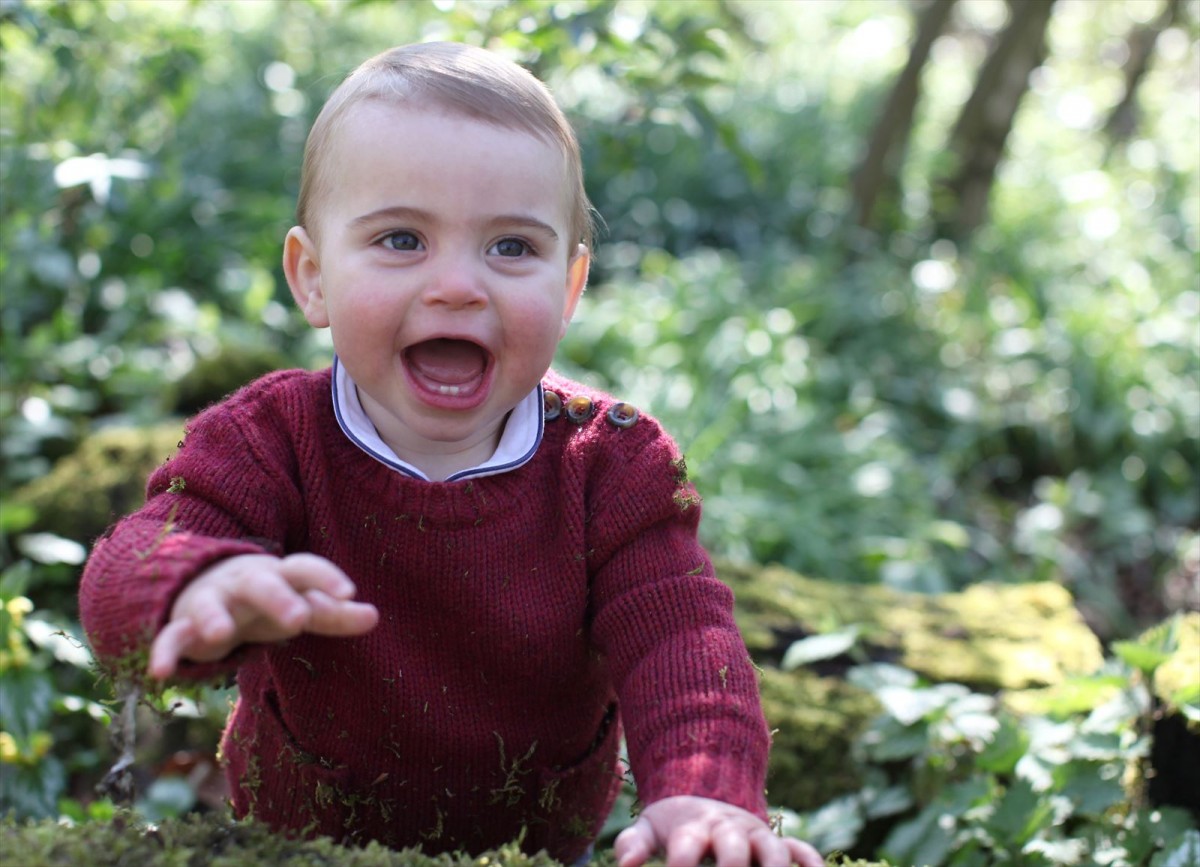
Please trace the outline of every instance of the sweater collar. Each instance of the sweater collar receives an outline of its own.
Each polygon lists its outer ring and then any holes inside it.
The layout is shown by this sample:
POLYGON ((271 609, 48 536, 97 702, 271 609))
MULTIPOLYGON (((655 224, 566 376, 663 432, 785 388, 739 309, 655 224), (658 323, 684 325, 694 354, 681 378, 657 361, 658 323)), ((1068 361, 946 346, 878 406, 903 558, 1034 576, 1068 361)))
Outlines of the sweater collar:
MULTIPOLYGON (((500 474, 518 468, 532 459, 543 437, 544 407, 542 387, 540 383, 508 414, 499 444, 492 456, 478 466, 462 470, 448 477, 447 482, 500 474)), ((362 406, 355 383, 335 355, 333 362, 332 391, 333 408, 338 424, 351 442, 376 460, 394 470, 414 478, 429 481, 424 472, 398 457, 379 435, 362 406)))

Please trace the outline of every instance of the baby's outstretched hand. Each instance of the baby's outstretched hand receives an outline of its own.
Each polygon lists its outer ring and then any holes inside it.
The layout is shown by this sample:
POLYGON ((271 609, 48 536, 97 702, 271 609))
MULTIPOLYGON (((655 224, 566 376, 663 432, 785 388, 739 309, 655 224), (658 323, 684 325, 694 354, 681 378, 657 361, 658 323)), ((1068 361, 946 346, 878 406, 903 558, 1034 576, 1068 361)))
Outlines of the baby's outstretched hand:
POLYGON ((239 645, 248 642, 276 642, 306 632, 332 636, 352 636, 366 633, 378 623, 378 612, 373 605, 351 601, 356 589, 344 572, 327 559, 311 554, 296 554, 281 558, 265 555, 239 555, 220 562, 199 575, 181 592, 172 609, 170 619, 152 643, 148 669, 150 676, 161 680, 173 675, 181 658, 204 663, 221 659, 239 645))
POLYGON ((761 819, 746 811, 721 801, 693 796, 676 796, 662 799, 645 807, 635 824, 625 830, 617 837, 614 848, 619 867, 639 867, 657 852, 664 852, 668 867, 695 867, 710 853, 720 867, 785 867, 796 864, 806 867, 824 867, 825 862, 813 847, 796 839, 778 837, 761 819))

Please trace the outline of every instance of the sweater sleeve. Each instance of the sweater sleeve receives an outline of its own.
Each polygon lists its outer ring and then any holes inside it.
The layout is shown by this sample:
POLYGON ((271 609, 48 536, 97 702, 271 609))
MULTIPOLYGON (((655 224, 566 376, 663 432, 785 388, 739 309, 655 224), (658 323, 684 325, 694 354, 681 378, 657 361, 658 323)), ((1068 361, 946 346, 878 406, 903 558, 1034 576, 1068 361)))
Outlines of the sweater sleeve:
POLYGON ((764 787, 769 735, 760 704, 756 672, 734 621, 732 592, 717 577, 696 536, 701 510, 699 498, 673 443, 661 434, 604 478, 612 481, 598 489, 589 534, 595 565, 593 634, 610 667, 618 695, 634 777, 643 804, 674 795, 696 795, 725 801, 766 818, 764 787))
MULTIPOLYGON (((144 669, 146 649, 167 620, 175 599, 188 582, 221 559, 248 553, 282 553, 291 529, 302 519, 293 458, 262 385, 257 383, 192 420, 179 452, 151 475, 147 487, 147 502, 141 509, 119 521, 96 543, 83 572, 80 588, 80 617, 100 666, 111 672, 137 676, 144 669)), ((229 673, 244 653, 238 651, 220 663, 181 665, 180 678, 205 679, 229 673)))

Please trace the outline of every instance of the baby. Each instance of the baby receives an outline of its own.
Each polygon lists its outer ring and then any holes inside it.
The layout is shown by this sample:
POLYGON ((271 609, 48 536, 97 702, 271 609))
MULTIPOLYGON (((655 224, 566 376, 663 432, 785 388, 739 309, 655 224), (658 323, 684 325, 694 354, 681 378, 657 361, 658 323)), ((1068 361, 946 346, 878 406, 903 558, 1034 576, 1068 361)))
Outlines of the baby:
POLYGON ((147 504, 99 540, 81 579, 81 617, 100 660, 126 672, 149 650, 148 676, 196 681, 236 673, 239 694, 221 744, 235 812, 289 831, 437 850, 482 850, 517 838, 568 863, 585 863, 619 789, 618 745, 623 732, 643 809, 614 846, 621 867, 635 867, 659 851, 674 865, 695 865, 708 853, 722 865, 822 865, 815 849, 769 830, 763 789, 768 741, 754 669, 732 619, 732 598, 695 537, 701 509, 678 450, 652 417, 548 369, 587 281, 592 229, 575 135, 543 85, 519 66, 469 46, 433 43, 396 48, 365 62, 335 91, 314 123, 305 152, 297 222, 284 241, 283 268, 292 293, 311 326, 331 329, 336 356, 331 369, 270 374, 192 419, 182 448, 149 480, 147 504))

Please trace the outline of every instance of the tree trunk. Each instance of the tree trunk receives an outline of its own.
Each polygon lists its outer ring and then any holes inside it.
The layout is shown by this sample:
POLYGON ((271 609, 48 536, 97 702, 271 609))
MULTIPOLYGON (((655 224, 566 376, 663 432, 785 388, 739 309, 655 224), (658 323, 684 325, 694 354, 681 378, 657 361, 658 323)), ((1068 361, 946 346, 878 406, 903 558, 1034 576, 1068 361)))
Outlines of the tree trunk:
POLYGON ((1030 74, 1043 62, 1046 52, 1045 37, 1055 0, 1009 0, 1010 21, 980 71, 973 91, 963 108, 951 134, 948 148, 955 161, 952 176, 940 182, 934 196, 934 212, 939 234, 964 241, 986 220, 990 190, 1021 100, 1028 89, 1030 74))
POLYGON ((1138 121, 1137 95, 1139 87, 1149 68, 1154 47, 1161 33, 1173 25, 1182 11, 1182 0, 1168 0, 1160 13, 1150 24, 1134 29, 1127 38, 1128 57, 1124 65, 1125 87, 1122 99, 1110 114, 1104 126, 1104 131, 1114 144, 1128 140, 1136 129, 1138 121))
POLYGON ((921 13, 909 58, 887 98, 883 112, 871 135, 865 156, 855 172, 852 183, 855 222, 859 227, 872 228, 876 205, 882 198, 886 203, 894 203, 899 197, 899 176, 903 163, 920 94, 920 75, 928 59, 933 43, 943 30, 956 0, 930 0, 921 13))

